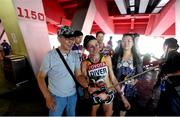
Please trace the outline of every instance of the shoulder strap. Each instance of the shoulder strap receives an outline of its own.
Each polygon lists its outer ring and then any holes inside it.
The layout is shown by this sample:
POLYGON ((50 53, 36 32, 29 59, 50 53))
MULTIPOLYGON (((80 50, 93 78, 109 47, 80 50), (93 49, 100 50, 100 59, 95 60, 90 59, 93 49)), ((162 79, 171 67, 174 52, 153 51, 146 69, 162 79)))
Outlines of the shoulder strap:
POLYGON ((64 58, 64 57, 58 48, 56 48, 56 50, 58 53, 65 66, 69 72, 71 76, 75 82, 76 83, 77 83, 76 79, 72 71, 64 58))

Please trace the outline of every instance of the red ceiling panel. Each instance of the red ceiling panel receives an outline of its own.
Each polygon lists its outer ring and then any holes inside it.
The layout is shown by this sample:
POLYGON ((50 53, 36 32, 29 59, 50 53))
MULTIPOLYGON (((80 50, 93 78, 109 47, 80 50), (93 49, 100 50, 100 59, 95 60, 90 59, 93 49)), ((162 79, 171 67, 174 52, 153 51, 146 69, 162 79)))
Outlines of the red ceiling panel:
POLYGON ((171 24, 171 28, 170 26, 163 34, 164 35, 176 35, 175 32, 175 22, 172 26, 171 24))
MULTIPOLYGON (((139 9, 139 3, 144 1, 142 0, 137 0, 139 1, 135 3, 135 12, 131 11, 128 11, 127 14, 123 15, 122 16, 114 0, 102 0, 103 3, 105 1, 107 4, 107 8, 109 17, 108 20, 110 19, 113 21, 114 31, 115 34, 120 34, 134 31, 135 32, 142 34, 145 34, 150 35, 152 30, 153 30, 154 20, 157 19, 155 16, 153 21, 151 20, 150 22, 150 17, 153 11, 158 4, 160 0, 150 1, 152 0, 150 0, 148 5, 146 9, 145 8, 145 13, 138 13, 137 9, 139 9)), ((83 0, 43 0, 44 10, 45 8, 45 13, 48 18, 47 17, 49 23, 56 24, 54 22, 60 23, 59 22, 61 21, 62 17, 69 22, 68 24, 70 25, 74 15, 76 13, 77 9, 82 7, 83 5, 85 8, 85 1, 83 0)), ((170 35, 174 35, 175 33, 175 23, 170 27, 163 27, 168 29, 162 34, 166 35, 166 34, 170 35)), ((100 30, 105 30, 107 29, 102 29, 94 22, 92 27, 91 32, 92 33, 96 32, 100 30)), ((175 0, 170 0, 167 6, 172 4, 173 6, 175 0)), ((130 3, 125 3, 126 5, 126 10, 130 10, 129 6, 127 5, 130 3)), ((164 7, 162 7, 162 10, 158 13, 153 15, 157 15, 160 14, 163 9, 166 8, 167 10, 166 6, 164 7)), ((96 4, 98 2, 95 0, 94 0, 96 4)), ((173 16, 174 14, 172 13, 171 15, 173 16)), ((55 25, 59 26, 59 24, 57 24, 55 25)), ((124 1, 127 2, 127 0, 124 1)), ((102 6, 101 6, 102 8, 104 7, 102 6)), ((47 25, 50 26, 49 24, 47 25)))

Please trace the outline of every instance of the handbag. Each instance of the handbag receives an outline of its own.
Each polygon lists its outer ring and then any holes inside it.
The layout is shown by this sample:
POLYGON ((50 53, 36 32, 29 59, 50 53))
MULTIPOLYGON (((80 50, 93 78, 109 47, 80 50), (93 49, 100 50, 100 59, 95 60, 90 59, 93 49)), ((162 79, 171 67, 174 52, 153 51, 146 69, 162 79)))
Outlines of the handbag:
POLYGON ((84 97, 85 95, 84 91, 85 93, 85 91, 83 87, 78 83, 72 71, 64 58, 64 57, 58 48, 56 48, 56 50, 58 53, 65 66, 73 79, 75 81, 76 85, 77 95, 80 97, 84 97))

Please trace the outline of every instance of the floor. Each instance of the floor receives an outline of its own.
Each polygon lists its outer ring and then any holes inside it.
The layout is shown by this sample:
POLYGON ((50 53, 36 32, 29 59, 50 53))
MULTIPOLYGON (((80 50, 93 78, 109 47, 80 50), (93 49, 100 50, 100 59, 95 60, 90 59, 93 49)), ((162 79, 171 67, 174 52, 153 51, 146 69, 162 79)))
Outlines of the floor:
MULTIPOLYGON (((43 98, 37 86, 36 81, 28 82, 18 87, 15 86, 11 84, 3 78, 2 74, 1 73, 0 80, 0 116, 15 116, 26 115, 31 116, 35 115, 37 116, 42 115, 40 116, 48 115, 48 111, 45 105, 44 99, 43 98)), ((141 79, 139 79, 139 81, 137 85, 138 89, 138 96, 136 109, 133 114, 129 113, 128 115, 146 115, 151 116, 155 115, 155 110, 159 98, 159 94, 158 90, 154 92, 154 96, 153 96, 152 89, 156 81, 156 77, 157 73, 156 71, 153 71, 148 73, 141 79), (155 98, 152 99, 152 97, 155 97, 155 98)), ((89 113, 90 107, 87 106, 88 102, 89 101, 86 101, 78 103, 77 114, 78 115, 90 115, 86 113, 89 113)))
POLYGON ((0 116, 4 115, 7 116, 26 115, 48 115, 48 112, 46 108, 44 103, 44 99, 42 97, 41 93, 40 93, 35 80, 30 81, 32 82, 27 82, 22 85, 19 86, 19 87, 5 79, 4 76, 2 68, 2 61, 0 61, 0 116))

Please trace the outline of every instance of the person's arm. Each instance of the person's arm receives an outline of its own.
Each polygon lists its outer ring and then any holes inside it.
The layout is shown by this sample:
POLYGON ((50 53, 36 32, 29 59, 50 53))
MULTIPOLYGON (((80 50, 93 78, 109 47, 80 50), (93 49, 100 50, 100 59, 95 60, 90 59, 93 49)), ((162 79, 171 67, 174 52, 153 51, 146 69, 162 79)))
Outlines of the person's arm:
POLYGON ((51 95, 46 84, 45 79, 46 76, 44 72, 40 71, 39 70, 37 77, 37 79, 38 85, 44 97, 45 98, 46 98, 50 95, 51 95))
POLYGON ((51 58, 49 54, 47 54, 43 59, 40 69, 37 75, 37 79, 38 85, 46 101, 46 105, 50 110, 54 110, 55 106, 55 102, 53 96, 51 94, 45 81, 46 76, 51 67, 51 61, 50 57, 51 58))
POLYGON ((84 60, 81 64, 81 70, 79 69, 75 70, 75 75, 77 79, 78 83, 79 82, 83 88, 87 89, 89 93, 92 93, 98 89, 98 88, 89 87, 89 80, 87 74, 86 62, 84 60))
POLYGON ((55 108, 55 102, 50 92, 49 91, 45 81, 46 74, 42 71, 39 71, 37 77, 37 79, 38 85, 46 101, 46 105, 50 110, 54 110, 55 108))
POLYGON ((118 82, 114 74, 112 67, 111 59, 110 56, 106 56, 106 60, 108 67, 109 72, 108 70, 109 74, 110 80, 114 86, 115 85, 117 86, 115 87, 114 87, 119 94, 121 92, 121 88, 120 85, 116 85, 118 84, 118 82))
POLYGON ((75 69, 75 75, 78 82, 83 88, 88 88, 88 82, 86 76, 86 74, 83 74, 83 70, 82 72, 80 68, 79 69, 75 69))
POLYGON ((116 91, 117 91, 121 98, 126 108, 126 109, 130 109, 130 104, 124 95, 122 91, 121 93, 121 89, 120 85, 116 85, 118 84, 118 81, 115 76, 112 68, 111 57, 110 56, 106 56, 106 61, 108 65, 109 75, 111 81, 116 91))
POLYGON ((76 79, 80 85, 84 88, 88 88, 88 84, 87 79, 85 74, 82 74, 81 68, 81 64, 78 54, 75 54, 75 69, 74 74, 76 79))

